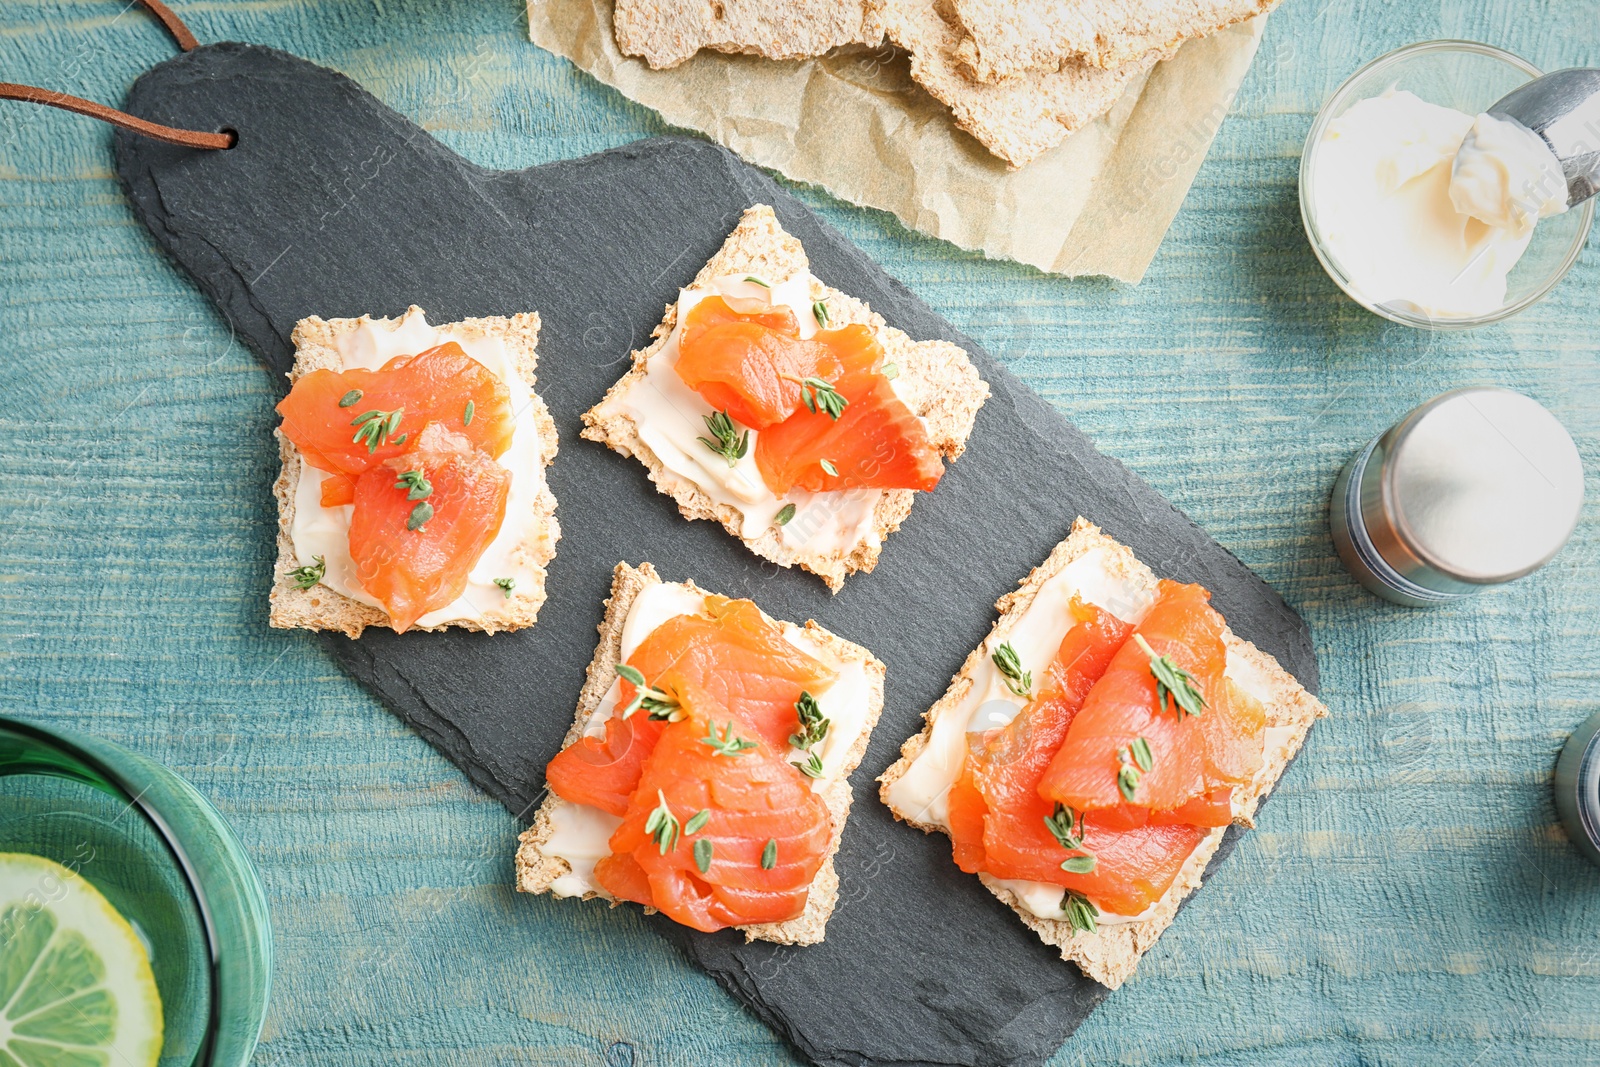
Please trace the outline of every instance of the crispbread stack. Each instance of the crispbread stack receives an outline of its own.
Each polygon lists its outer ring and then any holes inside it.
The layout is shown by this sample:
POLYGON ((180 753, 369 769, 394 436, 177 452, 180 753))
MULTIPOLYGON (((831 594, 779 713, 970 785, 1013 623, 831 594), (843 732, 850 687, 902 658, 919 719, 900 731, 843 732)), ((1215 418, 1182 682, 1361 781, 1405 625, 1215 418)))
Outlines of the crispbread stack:
MULTIPOLYGON (((754 538, 743 538, 738 509, 714 501, 694 484, 672 473, 641 439, 635 422, 624 412, 605 412, 606 405, 644 377, 648 360, 666 344, 677 322, 676 304, 668 305, 651 345, 633 353, 633 367, 609 390, 605 399, 584 415, 582 437, 603 443, 623 455, 640 458, 659 490, 673 497, 685 518, 716 520, 760 556, 782 566, 799 566, 820 576, 836 592, 850 573, 873 570, 885 537, 899 527, 911 510, 915 493, 910 490, 885 490, 873 515, 877 538, 832 551, 798 551, 787 546, 777 528, 770 528, 754 538)), ((960 456, 979 408, 989 391, 964 351, 947 341, 916 341, 888 324, 862 301, 813 280, 811 299, 826 302, 831 326, 859 323, 870 327, 899 369, 898 385, 910 409, 924 421, 931 443, 946 459, 960 456)), ((753 274, 778 282, 809 270, 808 259, 799 241, 784 231, 769 205, 749 207, 718 253, 701 270, 690 285, 704 287, 721 276, 753 274)))
MULTIPOLYGON (((302 590, 292 576, 301 563, 296 556, 292 536, 300 474, 300 452, 281 431, 277 431, 282 469, 273 486, 278 508, 278 552, 270 595, 270 626, 340 631, 357 638, 367 626, 389 626, 389 617, 383 610, 349 598, 321 583, 302 590)), ((464 620, 419 629, 437 630, 452 627, 486 631, 515 630, 533 625, 544 600, 546 571, 561 533, 554 514, 556 502, 547 482, 541 478, 527 535, 518 551, 537 577, 526 589, 519 585, 486 612, 482 621, 464 620)), ((539 435, 542 464, 546 470, 557 452, 558 442, 553 420, 536 390, 537 344, 540 322, 537 312, 507 317, 484 317, 437 325, 463 337, 500 337, 531 393, 530 415, 539 435)), ((395 331, 405 319, 323 319, 313 316, 299 321, 291 335, 297 354, 289 376, 291 382, 316 369, 343 370, 336 346, 339 338, 367 324, 395 331)), ((406 315, 423 313, 413 304, 406 315)))
MULTIPOLYGON (((885 666, 864 648, 836 636, 809 620, 802 631, 835 658, 864 662, 869 683, 869 705, 862 729, 846 756, 839 775, 819 792, 828 808, 834 831, 825 859, 812 884, 804 913, 789 922, 739 927, 749 941, 760 940, 788 944, 811 944, 823 941, 826 923, 838 901, 838 879, 834 862, 853 798, 848 778, 860 762, 882 709, 885 666)), ((562 743, 563 748, 577 741, 615 679, 620 658, 623 627, 634 602, 642 590, 662 580, 647 561, 636 568, 625 563, 617 564, 604 618, 598 628, 600 639, 588 669, 572 726, 562 743)), ((549 793, 535 814, 531 827, 520 835, 515 864, 518 891, 542 894, 571 869, 566 861, 542 851, 554 831, 551 811, 565 800, 549 793)), ((609 898, 598 892, 588 892, 582 899, 609 898)), ((691 591, 706 593, 691 581, 683 582, 691 591)))
MULTIPOLYGON (((1222 826, 1207 833, 1168 891, 1141 921, 1102 926, 1093 934, 1076 930, 1065 920, 1042 919, 1025 909, 1011 891, 986 874, 978 876, 990 890, 1047 943, 1060 949, 1063 958, 1074 962, 1091 978, 1114 989, 1131 976, 1142 956, 1169 926, 1184 898, 1200 885, 1206 866, 1220 845, 1227 828, 1222 826)), ((1107 568, 1119 579, 1155 591, 1156 577, 1132 552, 1080 516, 1068 537, 1013 591, 995 602, 1000 614, 987 640, 972 652, 942 698, 925 715, 925 729, 904 744, 901 758, 880 777, 882 799, 888 804, 890 786, 904 775, 927 745, 934 724, 944 713, 953 713, 968 694, 989 647, 998 647, 1026 612, 1045 583, 1072 562, 1095 548, 1104 551, 1107 568)), ((1223 634, 1230 658, 1237 658, 1268 697, 1264 702, 1268 727, 1289 727, 1291 732, 1279 743, 1268 748, 1262 767, 1249 786, 1234 790, 1235 824, 1250 826, 1258 803, 1272 788, 1302 744, 1313 722, 1328 711, 1269 655, 1227 630, 1223 634)), ((896 817, 928 832, 945 828, 892 808, 896 817)))
POLYGON ((752 54, 779 60, 819 56, 838 46, 856 43, 875 44, 883 38, 882 24, 866 0, 726 0, 616 0, 612 17, 618 48, 625 54, 643 57, 653 69, 669 68, 684 62, 702 48, 724 52, 752 54))

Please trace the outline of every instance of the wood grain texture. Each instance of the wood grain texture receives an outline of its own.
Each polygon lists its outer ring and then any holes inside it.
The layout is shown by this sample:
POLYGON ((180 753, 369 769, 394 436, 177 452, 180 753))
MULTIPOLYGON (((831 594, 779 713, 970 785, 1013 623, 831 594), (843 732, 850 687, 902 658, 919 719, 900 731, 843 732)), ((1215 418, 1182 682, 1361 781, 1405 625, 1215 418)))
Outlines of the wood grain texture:
MULTIPOLYGON (((1287 0, 1145 284, 1068 282, 970 256, 807 190, 800 195, 1271 581, 1312 623, 1331 709, 1251 834, 1124 987, 1063 1047, 1056 1064, 1600 1064, 1600 876, 1567 848, 1548 796, 1555 751, 1600 693, 1600 476, 1600 251, 1594 242, 1555 294, 1514 321, 1467 335, 1426 335, 1387 325, 1343 298, 1315 263, 1300 229, 1294 187, 1299 147, 1318 105, 1350 70, 1388 48, 1435 36, 1490 40, 1547 67, 1600 64, 1600 32, 1589 4, 1287 0), (1421 613, 1377 603, 1342 573, 1327 537, 1324 502, 1340 465, 1372 434, 1442 388, 1483 382, 1519 387, 1549 405, 1574 433, 1590 473, 1590 502, 1575 540, 1545 571, 1474 601, 1421 613)), ((110 171, 109 134, 87 120, 17 105, 0 115, 0 710, 97 732, 173 764, 219 804, 258 863, 270 896, 280 956, 260 1064, 604 1065, 792 1064, 791 1052, 626 911, 512 896, 510 858, 519 826, 340 674, 307 636, 268 631, 264 615, 273 539, 270 383, 131 218, 110 171)), ((179 5, 201 38, 270 43, 344 71, 479 164, 509 168, 569 157, 662 131, 655 118, 526 44, 518 0, 211 0, 179 5)), ((0 6, 0 68, 7 77, 114 103, 139 71, 171 53, 159 29, 115 0, 13 0, 0 6)))

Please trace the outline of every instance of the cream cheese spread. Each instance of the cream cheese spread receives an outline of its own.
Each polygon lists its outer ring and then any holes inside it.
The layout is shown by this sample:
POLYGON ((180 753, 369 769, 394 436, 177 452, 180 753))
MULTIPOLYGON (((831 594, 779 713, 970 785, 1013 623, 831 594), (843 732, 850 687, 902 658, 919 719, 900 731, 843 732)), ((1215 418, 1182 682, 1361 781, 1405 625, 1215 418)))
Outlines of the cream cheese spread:
MULTIPOLYGON (((783 545, 795 553, 820 554, 851 550, 862 544, 875 548, 881 540, 872 517, 884 491, 859 488, 815 493, 796 488, 780 499, 767 488, 754 456, 759 432, 751 429, 747 453, 732 465, 698 441, 707 434, 705 420, 715 409, 679 378, 675 370, 679 352, 678 341, 687 315, 699 301, 714 295, 753 307, 782 306, 792 310, 803 338, 813 337, 819 330, 813 308, 813 276, 806 272, 769 286, 749 280, 749 276, 727 276, 713 280, 709 287, 681 289, 676 307, 676 324, 664 344, 648 359, 644 376, 618 395, 609 396, 599 409, 602 416, 625 412, 669 476, 692 484, 714 502, 738 510, 742 538, 756 539, 775 526, 777 516, 789 503, 795 506, 794 516, 779 529, 783 545)), ((904 400, 899 378, 893 384, 904 400)))
MULTIPOLYGON (((826 737, 812 749, 822 762, 823 774, 810 782, 814 791, 820 791, 841 778, 847 757, 866 726, 871 685, 863 661, 834 657, 801 627, 780 622, 786 641, 836 670, 838 677, 828 689, 814 696, 823 715, 831 721, 826 737)), ((608 839, 623 820, 598 809, 554 797, 549 812, 553 831, 540 851, 565 861, 571 870, 551 883, 551 892, 562 897, 604 892, 594 879, 594 863, 610 854, 608 839)), ((656 583, 639 592, 622 627, 620 657, 624 663, 650 633, 673 617, 699 611, 704 606, 704 596, 681 583, 656 583)), ((603 736, 605 723, 615 714, 619 684, 614 680, 584 728, 585 736, 603 736)), ((804 757, 805 753, 792 747, 784 758, 792 762, 804 757)))
POLYGON ((1468 318, 1494 313, 1506 303, 1507 277, 1525 252, 1538 218, 1547 215, 1565 206, 1565 182, 1547 189, 1549 167, 1561 172, 1550 150, 1530 132, 1489 115, 1477 117, 1427 102, 1408 91, 1393 90, 1355 104, 1327 126, 1313 157, 1314 215, 1324 249, 1336 261, 1358 295, 1369 302, 1436 318, 1468 318))
MULTIPOLYGON (((512 578, 515 587, 530 588, 538 584, 538 572, 522 551, 536 516, 535 501, 542 485, 544 460, 530 386, 523 381, 503 341, 499 337, 464 336, 450 325, 431 327, 420 308, 412 308, 397 322, 364 318, 355 330, 342 334, 334 344, 344 369, 378 369, 393 357, 416 354, 451 340, 500 379, 509 390, 515 422, 510 447, 497 461, 512 473, 504 520, 499 532, 470 571, 466 588, 455 602, 422 616, 415 625, 424 628, 459 621, 491 622, 507 598, 495 579, 512 578)), ((291 537, 298 563, 305 567, 321 556, 327 566, 321 583, 343 595, 373 607, 383 606, 361 587, 347 542, 353 506, 321 507, 321 486, 328 475, 300 459, 291 537)))
MULTIPOLYGON (((895 811, 916 822, 949 828, 948 792, 961 772, 967 750, 967 733, 1001 726, 1020 712, 1026 701, 1011 693, 989 655, 1003 642, 1010 642, 1024 670, 1043 678, 1072 622, 1071 605, 1074 598, 1096 606, 1129 624, 1139 624, 1154 604, 1156 588, 1112 572, 1103 549, 1094 549, 1075 559, 1041 586, 1032 602, 1005 635, 991 635, 983 645, 984 658, 973 673, 973 684, 959 704, 939 715, 932 727, 927 745, 902 776, 889 787, 886 800, 895 811)), ((1062 920, 1063 888, 1050 883, 992 878, 992 882, 1010 890, 1024 908, 1040 918, 1062 920)), ((1264 702, 1270 696, 1264 679, 1246 662, 1230 653, 1224 675, 1246 692, 1264 702)), ((1295 728, 1268 728, 1265 746, 1267 752, 1287 743, 1295 728)), ((1156 904, 1139 915, 1125 916, 1102 912, 1097 921, 1104 925, 1136 922, 1150 916, 1156 904)))

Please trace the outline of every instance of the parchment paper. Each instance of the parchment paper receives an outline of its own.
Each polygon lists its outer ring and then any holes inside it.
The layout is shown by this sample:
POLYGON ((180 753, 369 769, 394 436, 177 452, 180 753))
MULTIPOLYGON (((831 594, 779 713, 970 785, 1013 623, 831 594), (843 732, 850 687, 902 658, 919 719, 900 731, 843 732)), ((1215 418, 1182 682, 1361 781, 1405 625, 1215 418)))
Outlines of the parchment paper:
POLYGON ((612 0, 529 0, 530 38, 678 126, 701 131, 753 162, 854 203, 892 212, 910 227, 994 258, 1016 260, 1063 276, 1106 275, 1135 284, 1141 280, 1190 186, 1256 52, 1266 16, 1182 46, 1174 57, 1133 83, 1116 108, 1026 168, 1014 171, 954 125, 947 109, 912 81, 906 55, 890 47, 844 49, 810 61, 781 61, 704 51, 675 69, 653 72, 644 61, 621 55, 612 36, 612 0))

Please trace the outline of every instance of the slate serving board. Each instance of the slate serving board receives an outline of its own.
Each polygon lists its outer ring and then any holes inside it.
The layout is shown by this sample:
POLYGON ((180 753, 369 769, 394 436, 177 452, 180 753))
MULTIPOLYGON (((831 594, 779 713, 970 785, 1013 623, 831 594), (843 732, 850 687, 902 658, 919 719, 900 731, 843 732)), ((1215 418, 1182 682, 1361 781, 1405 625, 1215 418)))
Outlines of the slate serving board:
POLYGON ((474 781, 524 820, 543 790, 542 770, 569 726, 615 562, 651 560, 668 580, 690 577, 719 593, 755 598, 774 617, 814 620, 873 649, 889 666, 886 709, 854 783, 857 799, 838 859, 842 897, 823 944, 800 949, 745 943, 737 932, 701 936, 657 917, 656 928, 818 1065, 1041 1064, 1107 994, 1050 950, 949 859, 948 841, 895 824, 873 783, 993 620, 992 602, 1039 562, 1081 513, 1130 546, 1160 574, 1204 583, 1231 624, 1316 691, 1317 668, 1307 628, 1273 591, 1120 463, 1103 455, 1053 409, 767 177, 710 143, 667 137, 519 172, 488 171, 462 159, 343 76, 274 50, 232 43, 203 47, 150 70, 130 92, 131 113, 182 127, 237 130, 238 146, 226 152, 200 153, 118 133, 117 166, 139 218, 215 303, 279 381, 292 362, 291 329, 301 316, 395 315, 417 302, 435 322, 534 309, 543 317, 538 388, 555 417, 562 448, 550 474, 563 532, 538 627, 490 637, 462 632, 324 638, 339 662, 474 781), (721 244, 745 207, 768 202, 827 283, 862 298, 914 339, 943 338, 965 347, 993 389, 965 455, 888 542, 880 566, 832 597, 815 577, 762 564, 711 522, 686 523, 635 462, 578 438, 579 417, 621 373, 677 291, 721 244))

